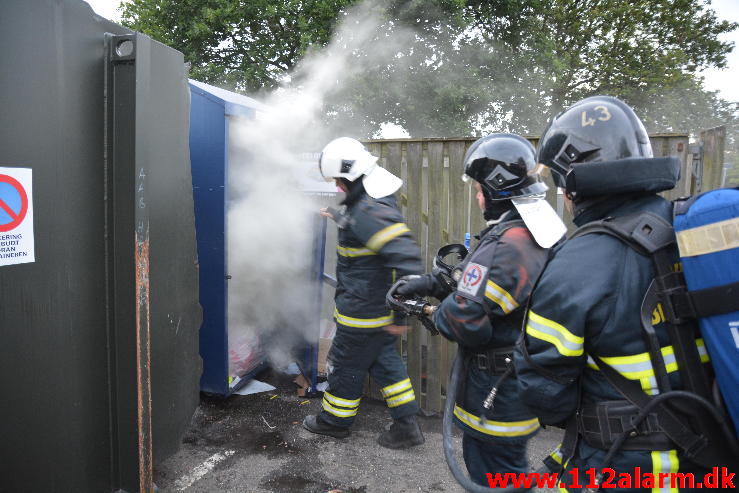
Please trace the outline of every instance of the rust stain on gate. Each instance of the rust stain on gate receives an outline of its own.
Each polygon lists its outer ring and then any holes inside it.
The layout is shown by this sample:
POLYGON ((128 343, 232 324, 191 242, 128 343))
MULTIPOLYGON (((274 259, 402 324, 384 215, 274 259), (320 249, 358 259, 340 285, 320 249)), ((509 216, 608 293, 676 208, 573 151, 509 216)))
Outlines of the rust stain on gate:
POLYGON ((152 492, 153 477, 152 466, 151 396, 150 304, 149 234, 148 227, 142 232, 136 232, 135 249, 136 283, 136 338, 137 360, 138 440, 139 479, 139 492, 152 492))

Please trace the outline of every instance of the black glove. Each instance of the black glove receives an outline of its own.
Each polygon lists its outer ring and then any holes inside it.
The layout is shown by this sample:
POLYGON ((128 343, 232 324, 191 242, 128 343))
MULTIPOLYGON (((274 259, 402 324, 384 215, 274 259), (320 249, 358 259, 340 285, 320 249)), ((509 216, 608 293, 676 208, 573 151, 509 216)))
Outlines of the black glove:
POLYGON ((438 335, 438 331, 429 317, 425 312, 429 304, 426 300, 420 298, 418 292, 413 288, 408 288, 409 281, 419 283, 422 289, 426 285, 428 276, 413 275, 400 278, 390 289, 386 295, 386 303, 388 307, 396 312, 396 317, 400 314, 405 314, 417 317, 426 329, 430 331, 432 335, 438 335), (401 293, 402 289, 406 289, 406 293, 401 293))
POLYGON ((405 297, 420 296, 432 296, 442 301, 450 293, 449 289, 444 287, 433 274, 425 274, 423 275, 411 275, 402 277, 399 279, 407 281, 397 288, 397 294, 405 297))
POLYGON ((401 277, 400 280, 406 281, 397 288, 397 294, 406 297, 421 296, 426 296, 430 295, 433 289, 434 281, 433 277, 429 274, 425 274, 423 275, 410 275, 401 277))

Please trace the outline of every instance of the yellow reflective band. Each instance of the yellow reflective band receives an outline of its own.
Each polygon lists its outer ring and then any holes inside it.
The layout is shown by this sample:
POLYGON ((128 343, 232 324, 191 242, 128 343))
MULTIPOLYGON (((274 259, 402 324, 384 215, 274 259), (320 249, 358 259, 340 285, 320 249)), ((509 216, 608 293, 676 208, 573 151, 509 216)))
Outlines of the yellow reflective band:
POLYGON ((487 420, 481 424, 479 418, 469 413, 455 404, 454 414, 461 422, 482 433, 495 436, 521 436, 531 434, 540 427, 539 422, 537 418, 522 421, 510 422, 506 422, 487 420))
POLYGON ((391 408, 399 406, 415 400, 415 395, 413 389, 411 389, 403 393, 397 395, 393 397, 386 398, 387 406, 391 408))
POLYGON ((365 319, 350 317, 340 314, 336 308, 334 312, 334 317, 337 322, 345 326, 365 328, 373 328, 382 327, 393 323, 393 317, 392 313, 382 317, 365 319))
POLYGON ((492 281, 488 279, 485 293, 485 297, 498 304, 506 315, 518 307, 518 303, 514 300, 510 294, 492 281))
POLYGON ((671 481, 672 476, 666 478, 663 489, 659 487, 659 474, 664 473, 673 474, 678 472, 679 468, 679 461, 676 450, 669 450, 667 451, 652 451, 651 455, 653 467, 653 473, 655 480, 655 487, 651 489, 653 493, 676 493, 679 491, 678 487, 671 487, 671 481))
POLYGON ((583 354, 584 338, 573 334, 563 326, 551 320, 544 318, 529 309, 526 327, 526 334, 553 344, 560 354, 567 356, 579 356, 583 354))
POLYGON ((380 389, 383 397, 388 397, 398 393, 412 388, 410 377, 380 389))
POLYGON ((358 408, 348 410, 346 409, 341 409, 334 407, 325 399, 322 402, 322 408, 329 413, 335 416, 342 418, 350 417, 355 416, 358 412, 358 408))
POLYGON ((560 443, 556 448, 555 450, 550 453, 550 457, 556 462, 561 465, 563 457, 561 449, 562 443, 560 443))
MULTIPOLYGON (((659 394, 654 370, 652 366, 650 357, 648 351, 634 355, 610 357, 601 357, 602 360, 625 377, 632 380, 639 380, 643 390, 650 395, 659 394)), ((678 370, 678 366, 674 352, 674 349, 671 345, 660 348, 665 365, 666 371, 670 373, 678 370)), ((709 357, 703 339, 698 338, 696 344, 701 362, 705 363, 709 361, 709 357)), ((599 370, 598 365, 592 357, 588 354, 587 365, 590 369, 599 370)))
POLYGON ((345 247, 338 245, 337 248, 337 252, 340 256, 349 257, 357 257, 362 256, 377 255, 377 253, 369 249, 365 248, 361 248, 345 247))
POLYGON ((739 217, 711 224, 693 228, 676 233, 681 258, 713 253, 739 247, 739 217))
POLYGON ((378 252, 382 249, 383 246, 393 239, 405 233, 411 231, 405 223, 396 223, 392 225, 382 229, 370 237, 366 245, 371 250, 378 252))
POLYGON ((338 406, 349 408, 355 408, 359 406, 361 398, 353 400, 349 400, 340 398, 333 395, 326 391, 325 390, 323 398, 331 404, 338 406))

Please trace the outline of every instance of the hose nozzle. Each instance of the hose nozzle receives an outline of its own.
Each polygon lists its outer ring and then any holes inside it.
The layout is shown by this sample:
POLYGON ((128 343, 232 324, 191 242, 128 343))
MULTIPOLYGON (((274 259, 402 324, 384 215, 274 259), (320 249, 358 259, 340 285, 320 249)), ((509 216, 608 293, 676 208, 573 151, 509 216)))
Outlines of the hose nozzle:
POLYGON ((493 408, 495 398, 498 392, 498 387, 493 387, 490 392, 484 400, 483 403, 483 410, 478 421, 481 426, 484 426, 486 422, 486 416, 487 412, 492 410, 493 408))

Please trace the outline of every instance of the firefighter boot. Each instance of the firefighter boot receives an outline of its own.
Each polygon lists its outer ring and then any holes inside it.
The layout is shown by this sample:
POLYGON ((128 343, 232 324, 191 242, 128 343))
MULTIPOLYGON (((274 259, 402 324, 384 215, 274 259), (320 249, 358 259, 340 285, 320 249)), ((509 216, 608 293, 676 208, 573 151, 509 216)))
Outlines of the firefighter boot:
POLYGON ((411 415, 395 419, 389 429, 380 434, 377 441, 381 446, 392 449, 401 449, 423 444, 425 440, 415 415, 411 415))
POLYGON ((330 436, 339 439, 348 437, 351 431, 347 428, 338 427, 325 422, 317 415, 309 415, 304 418, 302 425, 305 429, 313 433, 330 436))

